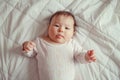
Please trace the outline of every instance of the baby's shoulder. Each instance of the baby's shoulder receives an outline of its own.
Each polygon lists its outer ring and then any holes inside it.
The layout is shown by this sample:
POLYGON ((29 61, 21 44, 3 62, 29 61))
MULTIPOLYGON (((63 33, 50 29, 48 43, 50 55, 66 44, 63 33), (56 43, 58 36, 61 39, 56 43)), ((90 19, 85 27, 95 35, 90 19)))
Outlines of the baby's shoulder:
POLYGON ((82 47, 80 43, 76 40, 75 39, 71 39, 70 43, 71 43, 73 48, 76 49, 82 49, 82 47))
POLYGON ((32 41, 35 42, 36 44, 42 41, 42 37, 40 36, 37 37, 32 41))

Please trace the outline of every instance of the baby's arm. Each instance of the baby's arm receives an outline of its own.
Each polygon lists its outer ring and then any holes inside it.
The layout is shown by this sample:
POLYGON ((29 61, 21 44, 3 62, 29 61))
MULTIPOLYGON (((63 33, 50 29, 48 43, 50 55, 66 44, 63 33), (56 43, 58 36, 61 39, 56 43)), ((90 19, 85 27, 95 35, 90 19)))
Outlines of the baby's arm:
POLYGON ((23 46, 23 51, 24 55, 28 56, 29 57, 35 56, 36 54, 36 44, 32 41, 27 41, 23 43, 22 48, 23 46))
POLYGON ((96 60, 96 58, 93 50, 89 50, 85 53, 75 54, 75 56, 74 56, 76 61, 78 62, 85 63, 95 62, 96 60))

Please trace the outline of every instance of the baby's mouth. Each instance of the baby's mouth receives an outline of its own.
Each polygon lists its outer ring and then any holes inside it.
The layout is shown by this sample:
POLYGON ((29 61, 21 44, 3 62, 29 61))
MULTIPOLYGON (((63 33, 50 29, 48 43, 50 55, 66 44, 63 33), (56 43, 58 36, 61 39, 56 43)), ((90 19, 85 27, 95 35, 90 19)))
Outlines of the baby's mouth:
POLYGON ((64 38, 64 36, 60 34, 56 35, 56 37, 60 39, 63 38, 64 38))

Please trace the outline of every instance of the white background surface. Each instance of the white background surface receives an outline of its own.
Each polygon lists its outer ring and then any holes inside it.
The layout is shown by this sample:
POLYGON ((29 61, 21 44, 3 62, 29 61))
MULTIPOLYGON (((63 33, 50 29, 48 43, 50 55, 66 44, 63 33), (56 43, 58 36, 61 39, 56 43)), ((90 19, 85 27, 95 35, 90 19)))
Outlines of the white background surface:
POLYGON ((49 20, 49 16, 51 15, 58 10, 67 10, 71 12, 75 15, 77 22, 78 25, 76 31, 77 32, 75 38, 78 42, 81 45, 86 49, 94 49, 97 57, 97 61, 95 63, 87 64, 80 64, 76 66, 77 71, 76 73, 82 78, 77 80, 120 80, 120 1, 118 0, 0 0, 0 80, 38 80, 37 63, 36 59, 34 58, 28 58, 22 55, 21 50, 21 46, 24 41, 29 40, 35 39, 38 36, 44 34, 47 29, 47 24, 49 20))

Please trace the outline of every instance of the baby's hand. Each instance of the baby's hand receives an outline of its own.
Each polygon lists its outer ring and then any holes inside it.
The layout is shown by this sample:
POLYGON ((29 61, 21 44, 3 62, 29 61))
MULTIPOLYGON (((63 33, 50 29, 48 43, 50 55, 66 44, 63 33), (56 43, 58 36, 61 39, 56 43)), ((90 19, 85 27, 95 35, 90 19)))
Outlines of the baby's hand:
POLYGON ((88 50, 86 56, 85 57, 88 62, 95 62, 96 60, 96 58, 94 54, 94 50, 88 50))
POLYGON ((28 52, 33 50, 33 48, 37 45, 32 41, 27 41, 23 43, 23 51, 28 52))

